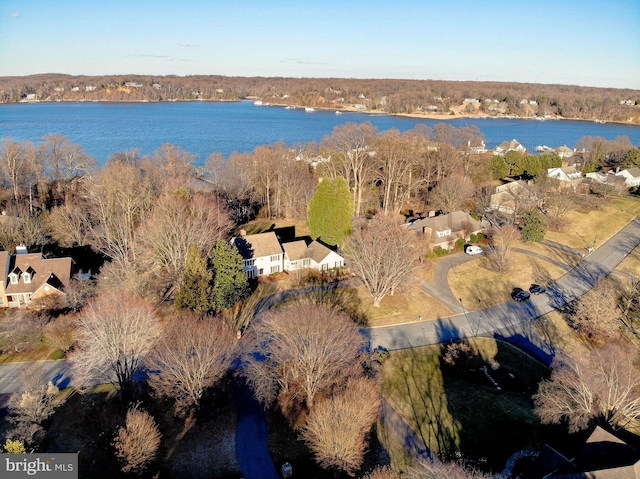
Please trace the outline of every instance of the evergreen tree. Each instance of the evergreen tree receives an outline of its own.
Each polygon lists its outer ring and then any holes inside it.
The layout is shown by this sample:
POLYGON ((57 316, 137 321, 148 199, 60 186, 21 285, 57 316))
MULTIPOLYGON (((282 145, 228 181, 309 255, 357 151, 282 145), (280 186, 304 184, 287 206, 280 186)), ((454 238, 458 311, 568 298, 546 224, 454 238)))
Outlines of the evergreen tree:
POLYGON ((492 162, 491 169, 492 167, 493 178, 498 179, 502 178, 509 175, 509 166, 506 162, 504 156, 500 155, 493 156, 492 162))
POLYGON ((540 214, 537 210, 531 210, 525 214, 521 232, 523 241, 526 243, 535 242, 540 242, 544 239, 546 231, 544 223, 540 214))
POLYGON ((212 309, 211 300, 211 283, 213 278, 213 274, 207 267, 207 261, 200 251, 195 245, 191 245, 188 250, 185 269, 182 286, 176 296, 175 303, 176 308, 190 310, 196 313, 203 314, 208 312, 212 309))
POLYGON ((354 210, 353 200, 346 180, 341 177, 334 179, 323 178, 318 184, 313 197, 309 205, 307 224, 310 230, 312 237, 321 239, 328 244, 336 245, 341 244, 343 240, 351 231, 351 220, 354 210))
POLYGON ((217 312, 230 307, 247 297, 250 292, 248 281, 243 271, 242 258, 237 249, 233 247, 226 241, 219 241, 216 245, 212 253, 211 260, 214 274, 212 296, 213 309, 217 312))

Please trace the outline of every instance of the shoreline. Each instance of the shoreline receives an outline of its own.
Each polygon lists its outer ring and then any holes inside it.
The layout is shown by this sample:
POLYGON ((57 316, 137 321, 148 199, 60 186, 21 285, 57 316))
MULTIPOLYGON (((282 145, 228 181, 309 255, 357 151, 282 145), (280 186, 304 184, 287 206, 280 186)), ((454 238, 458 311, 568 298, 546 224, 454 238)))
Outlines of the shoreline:
MULTIPOLYGON (((476 119, 480 120, 501 119, 507 119, 533 121, 574 121, 593 122, 605 124, 609 123, 630 126, 640 126, 640 117, 634 117, 626 121, 573 118, 555 116, 551 118, 535 117, 527 117, 504 115, 492 115, 461 113, 448 114, 428 113, 393 113, 374 110, 365 110, 349 106, 338 107, 310 107, 317 110, 326 111, 357 113, 369 115, 384 115, 420 119, 439 120, 444 121, 462 119, 476 119)), ((200 99, 156 100, 89 100, 85 99, 75 100, 29 100, 17 102, 4 102, 0 105, 32 104, 43 103, 162 103, 195 102, 226 103, 248 101, 253 101, 259 97, 248 97, 244 99, 200 99)), ((308 108, 308 106, 277 103, 266 103, 261 106, 292 107, 300 109, 308 108)))

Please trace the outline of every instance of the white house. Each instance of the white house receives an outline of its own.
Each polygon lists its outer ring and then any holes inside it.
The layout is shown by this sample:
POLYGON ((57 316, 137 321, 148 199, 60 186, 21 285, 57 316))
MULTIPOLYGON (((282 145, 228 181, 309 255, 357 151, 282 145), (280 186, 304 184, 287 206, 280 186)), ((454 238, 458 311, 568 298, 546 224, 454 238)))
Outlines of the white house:
POLYGON ((282 244, 285 252, 284 265, 285 270, 289 271, 293 271, 301 269, 313 269, 319 271, 323 271, 344 266, 344 258, 340 255, 318 241, 312 241, 308 246, 304 240, 300 240, 282 244))
POLYGON ((272 232, 249 235, 240 234, 242 236, 231 238, 231 244, 237 248, 243 259, 243 271, 248 278, 254 278, 260 276, 278 273, 283 271, 283 263, 284 253, 276 234, 272 232))
POLYGON ((616 173, 615 176, 623 177, 627 186, 632 187, 640 186, 640 168, 636 167, 623 170, 616 173))
POLYGON ((509 141, 504 141, 499 145, 494 148, 493 153, 495 155, 504 155, 510 151, 516 151, 521 154, 526 154, 527 151, 526 148, 515 139, 509 141))
POLYGON ((572 166, 563 167, 551 168, 547 170, 548 177, 557 179, 561 181, 569 183, 573 185, 581 181, 583 175, 572 166))
POLYGON ((253 278, 273 274, 284 271, 294 271, 304 269, 313 269, 319 271, 323 271, 344 266, 344 257, 317 241, 313 241, 307 245, 304 239, 282 244, 274 232, 268 232, 254 235, 243 235, 232 238, 231 244, 237 248, 243 259, 244 270, 246 277, 253 278))

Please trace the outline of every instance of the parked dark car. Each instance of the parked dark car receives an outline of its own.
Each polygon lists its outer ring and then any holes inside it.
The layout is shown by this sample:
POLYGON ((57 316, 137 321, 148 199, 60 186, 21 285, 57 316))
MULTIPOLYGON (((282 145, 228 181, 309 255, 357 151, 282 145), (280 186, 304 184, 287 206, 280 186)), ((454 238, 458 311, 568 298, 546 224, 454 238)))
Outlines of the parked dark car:
POLYGON ((512 299, 516 301, 521 302, 529 299, 530 297, 530 293, 526 291, 521 288, 514 288, 511 294, 512 299))
POLYGON ((536 284, 532 284, 529 289, 529 292, 536 295, 544 293, 546 290, 547 289, 543 286, 536 284))

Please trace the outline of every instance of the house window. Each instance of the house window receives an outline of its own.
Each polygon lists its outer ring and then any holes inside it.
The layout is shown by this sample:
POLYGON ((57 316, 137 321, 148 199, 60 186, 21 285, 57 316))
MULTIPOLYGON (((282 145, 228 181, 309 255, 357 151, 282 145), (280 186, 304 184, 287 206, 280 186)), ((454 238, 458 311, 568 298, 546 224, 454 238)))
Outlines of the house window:
POLYGON ((302 266, 305 267, 309 267, 310 265, 310 259, 308 258, 302 260, 302 266))
POLYGON ((242 261, 244 261, 244 265, 247 266, 253 266, 255 263, 255 259, 246 259, 242 261))
POLYGON ((451 235, 451 231, 449 228, 448 230, 440 231, 436 231, 437 237, 443 237, 449 235, 451 235))
POLYGON ((12 273, 8 276, 10 276, 10 280, 11 284, 18 284, 18 275, 14 273, 12 273))
POLYGON ((337 261, 336 260, 335 265, 334 267, 336 268, 340 268, 342 265, 342 261, 337 261))
POLYGON ((280 266, 278 265, 276 266, 271 266, 270 269, 270 274, 272 274, 280 272, 280 266))
POLYGON ((252 279, 256 277, 256 270, 254 269, 252 269, 245 272, 248 279, 252 279))
POLYGON ((329 269, 329 265, 327 264, 321 264, 321 271, 327 271, 329 269))
POLYGON ((270 262, 276 262, 280 260, 280 255, 274 255, 270 256, 270 262))
POLYGON ((26 272, 22 274, 23 279, 24 283, 31 283, 31 274, 26 272))

